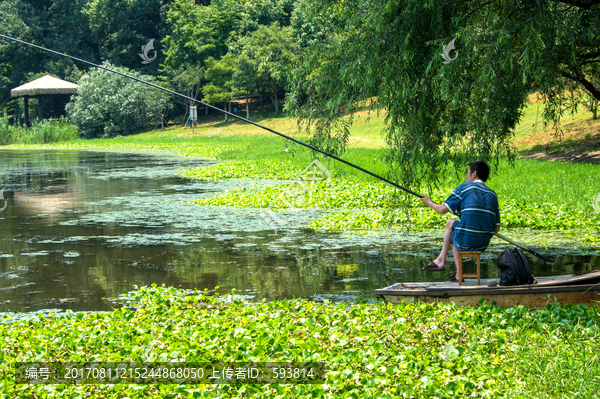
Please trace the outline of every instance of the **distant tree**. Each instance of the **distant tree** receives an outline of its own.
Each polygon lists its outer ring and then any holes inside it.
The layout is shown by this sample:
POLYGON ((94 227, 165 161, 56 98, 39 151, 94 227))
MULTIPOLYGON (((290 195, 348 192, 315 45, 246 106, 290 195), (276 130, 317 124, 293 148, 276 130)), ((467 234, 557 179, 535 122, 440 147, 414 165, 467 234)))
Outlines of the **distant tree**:
MULTIPOLYGON (((2 39, 0 42, 0 63, 1 67, 0 80, 0 105, 5 106, 10 99, 10 90, 23 81, 26 73, 34 62, 35 52, 30 49, 2 39)), ((26 24, 21 15, 25 6, 21 1, 17 0, 0 2, 0 31, 9 36, 21 38, 24 40, 30 40, 32 36, 31 28, 26 24)))
POLYGON ((334 38, 334 33, 339 22, 336 20, 334 12, 325 12, 313 13, 314 6, 311 0, 298 0, 295 4, 291 17, 290 22, 294 37, 297 43, 304 48, 322 42, 326 42, 334 38))
POLYGON ((165 50, 167 57, 164 68, 175 69, 184 64, 204 66, 207 58, 221 59, 228 51, 228 44, 233 37, 242 36, 256 30, 262 25, 277 23, 281 26, 288 26, 296 0, 215 0, 211 2, 195 2, 187 0, 175 0, 167 7, 166 20, 170 30, 165 41, 166 45, 165 50))
POLYGON ((276 23, 281 26, 289 26, 292 14, 298 0, 240 0, 241 7, 241 11, 243 15, 241 27, 239 33, 243 35, 258 29, 262 25, 267 26, 276 23))
MULTIPOLYGON (((221 60, 216 60, 210 56, 208 60, 205 74, 205 78, 207 82, 203 87, 202 90, 204 96, 203 101, 210 104, 224 104, 224 109, 227 110, 227 104, 232 98, 232 94, 234 66, 235 61, 231 55, 227 54, 221 60)), ((227 120, 227 115, 225 115, 225 120, 227 120)))
POLYGON ((165 49, 166 59, 164 63, 165 70, 175 70, 182 65, 206 66, 206 62, 211 56, 213 60, 222 58, 227 52, 227 43, 231 33, 240 27, 242 16, 239 3, 234 0, 213 0, 210 6, 201 6, 187 0, 176 0, 168 7, 166 20, 169 27, 169 33, 165 38, 165 49))
POLYGON ((600 106, 600 100, 598 100, 590 94, 588 92, 587 97, 584 101, 584 105, 585 103, 587 105, 587 109, 592 113, 592 120, 596 120, 598 116, 598 110, 600 106))
MULTIPOLYGON (((198 66, 182 66, 177 69, 170 71, 170 75, 168 79, 173 89, 174 90, 187 96, 196 99, 199 97, 204 79, 204 69, 198 66)), ((179 103, 184 114, 184 117, 182 123, 186 123, 190 105, 198 104, 193 101, 177 97, 176 102, 179 103)))
POLYGON ((242 54, 234 59, 234 70, 232 78, 232 87, 234 96, 245 96, 246 119, 250 119, 249 112, 248 97, 252 94, 258 92, 258 81, 257 70, 255 62, 249 58, 246 54, 242 54))
MULTIPOLYGON (((592 113, 592 120, 596 120, 598 117, 598 110, 600 106, 600 98, 597 97, 584 86, 579 83, 579 88, 581 94, 578 99, 581 104, 590 112, 592 113)), ((593 87, 600 89, 600 63, 595 65, 595 68, 590 68, 589 74, 587 75, 590 83, 593 87)))
POLYGON ((298 46, 293 38, 292 30, 288 27, 281 28, 277 23, 267 26, 261 26, 256 30, 239 39, 232 49, 233 54, 242 57, 252 63, 247 67, 254 69, 255 79, 260 89, 269 95, 274 105, 275 113, 279 112, 279 93, 286 87, 288 80, 288 72, 296 57, 298 46))
MULTIPOLYGON (((0 30, 3 34, 93 61, 97 61, 96 47, 92 41, 86 17, 81 12, 88 0, 62 0, 44 1, 22 0, 2 0, 0 4, 0 30)), ((85 65, 78 64, 74 61, 17 43, 0 39, 0 107, 6 106, 10 100, 10 89, 29 81, 32 77, 48 74, 74 82, 78 80, 86 69, 85 65)))
MULTIPOLYGON (((561 117, 566 114, 574 115, 582 108, 592 113, 592 120, 596 120, 598 116, 598 109, 600 105, 600 100, 596 99, 584 86, 577 82, 563 78, 559 78, 558 81, 562 89, 556 110, 557 114, 561 117)), ((600 88, 600 74, 594 73, 587 76, 591 84, 600 88)), ((557 122, 554 126, 556 130, 555 136, 562 139, 562 128, 557 122)))
POLYGON ((132 69, 143 70, 148 74, 157 74, 160 63, 164 61, 165 57, 163 53, 163 38, 166 33, 166 25, 164 19, 164 7, 169 4, 171 0, 94 0, 88 2, 83 12, 88 19, 94 42, 98 44, 101 57, 115 64, 132 69), (143 59, 139 55, 142 51, 142 46, 146 45, 152 38, 154 52, 150 51, 147 56, 152 57, 156 54, 156 59, 150 63, 142 64, 143 59))
MULTIPOLYGON (((86 138, 111 137, 136 133, 153 125, 161 122, 161 116, 165 109, 169 97, 162 91, 105 70, 96 69, 84 75, 79 82, 80 86, 78 92, 67 106, 68 119, 78 127, 81 135, 86 138)), ((144 75, 123 67, 116 67, 106 61, 102 66, 152 82, 156 82, 153 77, 144 75)))

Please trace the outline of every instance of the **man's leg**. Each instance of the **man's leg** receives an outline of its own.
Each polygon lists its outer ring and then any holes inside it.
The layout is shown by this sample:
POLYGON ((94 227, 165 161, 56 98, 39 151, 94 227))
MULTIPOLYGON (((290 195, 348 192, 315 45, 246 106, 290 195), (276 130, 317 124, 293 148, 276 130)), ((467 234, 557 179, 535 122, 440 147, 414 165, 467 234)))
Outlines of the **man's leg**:
POLYGON ((443 246, 440 255, 432 263, 438 266, 438 268, 442 270, 445 269, 445 260, 450 249, 452 248, 454 256, 458 256, 456 255, 454 247, 451 242, 452 228, 453 222, 454 224, 455 219, 451 218, 447 221, 445 228, 445 233, 443 241, 443 246))
POLYGON ((457 269, 455 276, 454 276, 457 281, 458 279, 458 251, 454 245, 452 245, 453 258, 456 266, 456 271, 457 269))

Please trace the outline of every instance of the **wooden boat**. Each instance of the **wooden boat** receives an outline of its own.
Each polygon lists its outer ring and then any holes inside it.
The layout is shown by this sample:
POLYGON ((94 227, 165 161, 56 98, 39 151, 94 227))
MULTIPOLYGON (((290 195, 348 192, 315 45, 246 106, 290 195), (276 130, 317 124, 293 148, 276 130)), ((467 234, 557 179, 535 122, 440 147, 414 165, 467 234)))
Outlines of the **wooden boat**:
POLYGON ((375 294, 381 296, 387 301, 393 303, 400 303, 404 300, 408 301, 432 303, 444 303, 453 302, 461 306, 476 306, 483 297, 488 305, 494 303, 499 306, 506 307, 521 305, 528 307, 542 307, 556 301, 563 305, 572 304, 600 305, 600 271, 581 275, 569 275, 546 277, 536 277, 538 284, 502 287, 504 286, 487 287, 488 280, 482 279, 480 285, 476 285, 476 279, 465 279, 461 287, 458 283, 444 282, 410 283, 398 283, 388 287, 375 290, 375 294))

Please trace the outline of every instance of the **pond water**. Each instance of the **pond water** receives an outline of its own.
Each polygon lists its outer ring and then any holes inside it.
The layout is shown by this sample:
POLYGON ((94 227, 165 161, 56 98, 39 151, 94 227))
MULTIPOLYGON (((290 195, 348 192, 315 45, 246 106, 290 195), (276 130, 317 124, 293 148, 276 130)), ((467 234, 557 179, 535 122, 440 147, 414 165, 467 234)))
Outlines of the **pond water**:
MULTIPOLYGON (((236 180, 201 182, 178 178, 177 168, 209 166, 215 161, 143 153, 49 150, 0 150, 0 190, 4 189, 0 215, 0 312, 28 312, 43 309, 70 309, 74 311, 110 310, 116 304, 103 298, 115 298, 133 285, 163 284, 183 288, 213 289, 218 285, 220 293, 233 289, 256 300, 271 300, 299 297, 316 299, 351 299, 358 295, 371 295, 374 290, 401 281, 444 281, 449 272, 425 272, 421 268, 435 257, 441 245, 442 231, 423 232, 317 233, 297 227, 320 214, 314 211, 285 212, 281 215, 290 223, 274 231, 264 217, 264 210, 219 208, 184 205, 181 201, 207 197, 229 189, 282 182, 236 180)), ((600 268, 600 257, 583 252, 558 258, 556 264, 547 264, 529 257, 536 276, 568 273, 600 268)), ((494 259, 507 244, 495 242, 483 256, 482 273, 484 277, 498 277, 494 259)), ((539 251, 547 255, 563 253, 565 249, 551 248, 539 251)))

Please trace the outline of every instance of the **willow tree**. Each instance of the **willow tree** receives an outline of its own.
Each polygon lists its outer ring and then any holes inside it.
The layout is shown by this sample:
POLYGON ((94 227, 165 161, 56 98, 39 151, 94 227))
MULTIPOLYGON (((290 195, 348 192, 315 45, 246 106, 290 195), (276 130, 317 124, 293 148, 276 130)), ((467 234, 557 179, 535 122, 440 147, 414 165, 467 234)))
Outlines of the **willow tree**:
POLYGON ((354 1, 308 0, 313 17, 327 15, 332 22, 330 37, 310 47, 296 70, 287 107, 296 110, 306 128, 311 130, 314 144, 329 150, 343 150, 348 139, 350 118, 341 118, 340 109, 353 114, 361 101, 370 100, 373 108, 383 109, 387 116, 386 140, 388 144, 391 176, 414 188, 421 182, 434 183, 444 165, 453 164, 462 171, 466 160, 480 159, 493 162, 506 155, 512 159, 511 138, 532 90, 537 90, 545 101, 544 118, 546 122, 558 122, 562 114, 562 92, 574 81, 596 98, 600 98, 599 87, 594 85, 593 72, 600 60, 600 1, 496 0, 358 0, 354 1))

